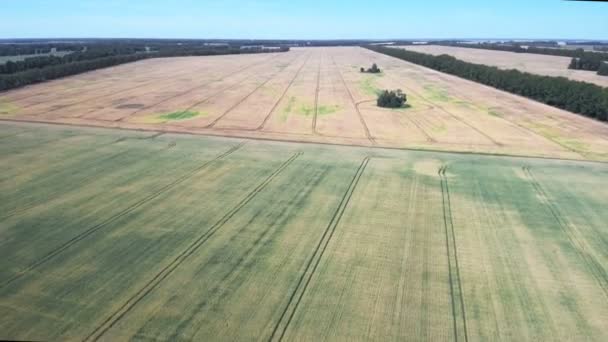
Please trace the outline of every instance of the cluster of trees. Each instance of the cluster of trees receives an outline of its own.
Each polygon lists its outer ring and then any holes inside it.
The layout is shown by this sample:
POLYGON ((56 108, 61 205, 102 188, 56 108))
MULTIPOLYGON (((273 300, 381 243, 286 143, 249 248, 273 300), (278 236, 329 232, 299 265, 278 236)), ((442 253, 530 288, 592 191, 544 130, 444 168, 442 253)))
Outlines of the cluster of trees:
POLYGON ((485 43, 477 44, 468 44, 450 43, 441 45, 492 50, 505 51, 519 53, 527 53, 548 55, 566 57, 571 57, 572 60, 569 66, 570 69, 598 71, 603 61, 608 61, 608 53, 586 51, 582 49, 574 49, 552 48, 533 46, 529 46, 525 48, 518 44, 508 44, 510 45, 485 43))
POLYGON ((581 57, 574 57, 571 62, 569 66, 570 69, 581 70, 598 71, 598 75, 603 75, 599 71, 603 63, 608 60, 608 56, 603 56, 605 54, 593 53, 591 54, 587 54, 581 57))
POLYGON ((403 91, 399 89, 395 91, 391 91, 385 90, 380 93, 377 100, 377 106, 385 108, 400 108, 404 106, 407 101, 407 97, 405 93, 401 92, 403 91))
POLYGON ((443 72, 474 81, 503 90, 530 98, 549 105, 603 121, 608 121, 608 89, 593 84, 571 80, 561 77, 542 76, 513 70, 502 70, 495 67, 465 62, 448 55, 437 56, 400 49, 367 46, 368 49, 404 60, 443 72))
POLYGON ((381 73, 381 69, 379 69, 376 63, 374 63, 371 68, 366 69, 362 67, 361 66, 360 70, 362 73, 368 72, 366 73, 381 73))
MULTIPOLYGON (((0 65, 0 91, 8 90, 27 85, 90 71, 149 58, 164 57, 222 55, 231 54, 277 52, 264 50, 241 50, 240 46, 226 45, 202 45, 198 43, 177 43, 161 41, 152 41, 145 45, 138 41, 132 42, 130 40, 111 42, 104 41, 87 46, 75 46, 78 50, 62 57, 52 56, 43 56, 27 58, 23 61, 9 62, 0 65)), ((13 48, 4 46, 4 52, 17 50, 21 52, 32 52, 24 47, 18 46, 13 48)), ((281 47, 280 52, 290 51, 288 47, 281 47)), ((39 52, 40 47, 36 47, 36 51, 39 52)))

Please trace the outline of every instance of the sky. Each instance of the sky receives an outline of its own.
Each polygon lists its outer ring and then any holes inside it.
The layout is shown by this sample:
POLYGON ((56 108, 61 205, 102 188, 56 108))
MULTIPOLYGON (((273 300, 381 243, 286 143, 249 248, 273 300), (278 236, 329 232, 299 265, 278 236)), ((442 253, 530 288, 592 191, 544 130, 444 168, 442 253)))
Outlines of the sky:
POLYGON ((589 39, 608 40, 608 3, 572 2, 557 0, 416 0, 374 0, 370 1, 354 0, 226 0, 222 1, 196 0, 0 0, 0 38, 192 38, 209 39, 213 38, 236 39, 389 39, 456 38, 589 39))

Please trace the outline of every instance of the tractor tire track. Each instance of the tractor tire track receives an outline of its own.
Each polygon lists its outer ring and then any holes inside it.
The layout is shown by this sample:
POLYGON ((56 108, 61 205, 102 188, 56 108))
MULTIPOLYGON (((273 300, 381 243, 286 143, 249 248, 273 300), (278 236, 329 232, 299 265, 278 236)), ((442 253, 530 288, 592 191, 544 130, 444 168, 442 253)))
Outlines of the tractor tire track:
POLYGON ((314 113, 312 123, 312 134, 315 135, 319 135, 316 128, 317 126, 318 110, 320 87, 321 70, 322 60, 323 55, 322 54, 319 64, 317 72, 316 83, 314 109, 314 113))
MULTIPOLYGON (((124 64, 121 64, 105 68, 92 70, 88 71, 75 75, 62 77, 62 78, 46 81, 48 82, 52 81, 57 82, 64 81, 70 77, 83 75, 90 76, 94 73, 98 76, 102 78, 107 77, 111 77, 115 73, 115 69, 119 67, 124 66, 128 64, 132 64, 147 61, 145 60, 140 60, 138 61, 132 62, 124 64)), ((11 101, 21 101, 21 100, 34 98, 42 96, 47 96, 49 92, 41 91, 36 92, 38 93, 24 95, 13 98, 11 98, 11 101)), ((92 81, 86 79, 81 81, 86 82, 93 87, 97 87, 102 82, 100 79, 92 81)), ((75 91, 77 90, 75 86, 73 86, 66 89, 66 88, 61 89, 61 91, 75 91)), ((23 90, 34 86, 37 84, 32 84, 30 85, 15 89, 15 91, 19 90, 23 90)), ((34 105, 39 104, 45 102, 43 101, 39 101, 34 105)), ((159 77, 163 72, 158 72, 159 77)))
MULTIPOLYGON (((287 65, 283 67, 278 71, 274 73, 262 83, 259 85, 252 91, 244 97, 238 101, 230 107, 219 116, 204 128, 213 128, 218 122, 235 109, 241 104, 249 98, 260 89, 272 80, 277 75, 283 71, 293 63, 297 58, 297 57, 290 61, 287 65)), ((193 106, 185 111, 187 111, 193 107, 193 106)))
POLYGON ((588 250, 588 248, 584 238, 578 236, 579 234, 576 228, 571 226, 565 218, 561 214, 558 208, 549 201, 550 198, 544 189, 540 184, 532 172, 530 166, 525 166, 521 168, 528 177, 530 182, 538 195, 546 199, 545 205, 558 225, 565 234, 568 240, 581 259, 583 260, 588 271, 592 274, 603 293, 606 300, 608 300, 608 273, 602 265, 588 250))
POLYGON ((464 294, 460 272, 458 258, 458 254, 454 228, 449 189, 448 184, 448 180, 446 174, 447 166, 444 166, 439 169, 438 174, 440 178, 440 182, 442 194, 443 217, 446 240, 446 247, 448 266, 448 275, 450 286, 451 305, 453 318, 453 329, 455 341, 458 341, 461 333, 465 342, 468 342, 468 336, 466 316, 466 312, 464 302, 464 294), (458 317, 462 318, 460 323, 458 317), (459 299, 454 298, 459 296, 459 299))
POLYGON ((229 211, 204 233, 200 236, 178 255, 120 307, 120 308, 109 316, 106 320, 84 339, 86 341, 95 341, 99 339, 146 296, 154 289, 165 279, 170 276, 172 272, 201 246, 207 241, 225 224, 235 215, 259 193, 264 190, 269 183, 281 173, 296 159, 302 155, 302 152, 298 152, 282 164, 262 182, 248 194, 234 207, 229 211))
MULTIPOLYGON (((284 227, 290 219, 289 214, 283 209, 279 214, 266 229, 262 231, 247 249, 239 255, 238 260, 222 278, 216 282, 216 284, 209 292, 213 294, 213 298, 200 304, 187 315, 183 315, 179 318, 183 321, 175 329, 174 333, 167 340, 174 341, 186 338, 182 335, 180 336, 179 332, 184 331, 189 325, 193 325, 193 317, 211 304, 212 300, 219 304, 227 297, 230 290, 224 285, 238 283, 239 277, 243 277, 243 270, 247 269, 257 254, 264 248, 264 244, 275 239, 280 230, 280 227, 284 227)), ((304 175, 300 174, 303 177, 310 177, 307 183, 290 198, 285 204, 280 204, 286 208, 295 207, 301 207, 313 191, 325 177, 329 171, 328 167, 319 170, 315 170, 309 174, 304 175)), ((236 236, 244 234, 247 231, 248 225, 246 225, 233 234, 236 236)), ((306 164, 301 169, 309 169, 310 164, 306 164)), ((194 338, 195 333, 188 336, 186 339, 194 338)), ((232 243, 233 237, 226 244, 232 243)), ((262 209, 259 212, 260 216, 263 212, 262 209)), ((200 326, 197 331, 201 329, 200 326)))
MULTIPOLYGON (((426 138, 427 142, 431 143, 435 143, 437 142, 419 123, 409 116, 410 115, 405 114, 404 117, 410 122, 417 127, 417 128, 426 138)), ((359 101, 356 105, 358 109, 360 107, 359 106, 365 103, 369 103, 376 102, 375 98, 369 100, 359 101)), ((370 55, 369 53, 367 57, 371 59, 375 59, 375 56, 370 55)), ((394 81, 397 79, 391 75, 389 75, 389 79, 390 78, 394 81)), ((430 103, 428 105, 431 109, 434 108, 430 103)), ((412 111, 409 112, 412 113, 412 111)))
POLYGON ((337 227, 340 222, 343 215, 347 208, 351 198, 371 158, 367 156, 361 163, 352 179, 337 208, 310 258, 307 263, 303 272, 298 280, 297 284, 278 320, 268 340, 269 342, 274 340, 281 341, 283 338, 313 277, 319 265, 325 251, 334 234, 337 227))
MULTIPOLYGON (((232 76, 259 65, 270 61, 274 59, 279 57, 281 55, 275 55, 277 56, 272 56, 261 61, 249 64, 234 71, 222 76, 219 80, 215 80, 209 83, 207 83, 191 88, 184 92, 163 99, 152 104, 136 110, 120 118, 112 120, 116 122, 121 122, 126 119, 136 114, 144 111, 171 100, 191 93, 197 90, 205 87, 211 84, 222 81, 224 79, 232 76)), ((183 112, 185 112, 200 104, 205 102, 232 87, 239 84, 244 81, 255 75, 250 75, 241 80, 226 87, 206 97, 202 101, 198 102, 184 110, 183 112)))
POLYGON ((255 129, 252 130, 256 131, 260 131, 263 129, 273 113, 276 109, 287 93, 292 86, 299 75, 301 71, 308 62, 310 58, 311 54, 309 54, 306 59, 302 65, 297 71, 293 78, 292 78, 287 86, 279 98, 275 103, 268 113, 265 117, 262 123, 255 129))
POLYGON ((367 139, 373 144, 371 145, 376 145, 376 142, 374 138, 371 134, 369 129, 361 112, 350 89, 347 84, 341 71, 338 65, 337 65, 333 56, 331 56, 332 62, 336 69, 344 86, 348 93, 351 101, 359 118, 361 124, 364 129, 367 139))
MULTIPOLYGON (((43 113, 33 114, 36 115, 42 115, 55 112, 59 110, 67 108, 76 105, 109 97, 120 94, 129 93, 134 90, 142 88, 153 84, 162 80, 158 78, 154 78, 153 80, 147 81, 135 86, 131 87, 127 89, 123 89, 97 96, 78 101, 64 105, 56 106, 58 107, 50 109, 43 113)), ((38 105, 44 102, 38 102, 31 105, 21 107, 20 109, 27 109, 38 105)), ((185 71, 179 73, 177 77, 180 77, 185 75, 189 75, 192 71, 185 71)), ((206 68, 201 68, 196 71, 201 71, 206 68)), ((95 92, 92 90, 88 92, 95 92)), ((82 115, 76 117, 78 118, 82 116, 82 115)))
MULTIPOLYGON (((495 139, 478 128, 474 126, 467 121, 452 113, 439 104, 433 103, 425 97, 419 93, 411 89, 407 90, 420 98, 429 105, 438 109, 443 112, 447 114, 454 119, 458 121, 472 129, 490 141, 495 145, 499 147, 504 146, 504 145, 496 140, 495 139)), ((417 66, 419 65, 397 59, 401 62, 403 62, 417 66)), ((390 78, 394 80, 397 78, 395 76, 389 75, 389 79, 390 78)))
POLYGON ((91 227, 80 233, 57 248, 48 253, 40 259, 16 274, 0 285, 0 289, 5 287, 27 274, 31 271, 42 265, 80 241, 111 223, 132 212, 144 205, 157 198, 161 195, 187 180, 200 171, 208 167, 213 163, 230 155, 238 150, 246 144, 243 142, 210 160, 205 162, 196 168, 168 184, 165 185, 159 189, 126 208, 122 211, 91 227))

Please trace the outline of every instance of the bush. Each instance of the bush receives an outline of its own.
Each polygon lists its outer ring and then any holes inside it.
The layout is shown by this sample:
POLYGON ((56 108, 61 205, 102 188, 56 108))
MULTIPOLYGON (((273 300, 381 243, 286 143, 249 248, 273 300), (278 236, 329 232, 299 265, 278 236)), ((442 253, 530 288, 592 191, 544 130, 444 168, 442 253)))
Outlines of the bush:
POLYGON ((392 91, 384 90, 379 96, 377 102, 377 106, 385 108, 400 108, 404 106, 407 101, 407 95, 400 90, 392 91))

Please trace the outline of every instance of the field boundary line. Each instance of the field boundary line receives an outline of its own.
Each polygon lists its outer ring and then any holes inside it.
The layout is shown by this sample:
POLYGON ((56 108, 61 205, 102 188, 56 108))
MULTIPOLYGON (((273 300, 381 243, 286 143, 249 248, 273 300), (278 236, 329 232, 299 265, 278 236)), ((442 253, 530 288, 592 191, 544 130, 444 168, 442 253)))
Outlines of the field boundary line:
POLYGON ((376 145, 376 142, 370 131, 360 110, 350 89, 347 84, 341 71, 338 65, 337 65, 333 56, 331 56, 332 62, 336 69, 344 86, 345 87, 357 114, 359 118, 359 120, 363 127, 367 138, 373 144, 371 145, 376 145))
POLYGON ((275 103, 268 113, 265 117, 261 124, 255 129, 252 130, 258 131, 262 130, 265 126, 267 122, 270 118, 291 87, 299 75, 301 71, 308 62, 312 54, 313 53, 309 53, 306 59, 302 65, 297 71, 293 78, 292 78, 287 86, 279 98, 275 103))
POLYGON ((109 316, 106 320, 84 339, 86 341, 95 341, 99 339, 144 298, 175 270, 191 255, 202 245, 207 241, 223 226, 259 193, 291 164, 295 160, 303 154, 303 152, 297 152, 284 162, 263 181, 250 192, 235 206, 223 216, 218 221, 180 253, 168 264, 162 269, 130 298, 116 311, 109 316))
POLYGON ((460 155, 468 155, 489 157, 531 159, 572 162, 577 163, 587 163, 608 165, 608 160, 579 159, 571 158, 536 155, 522 155, 506 153, 475 151, 443 150, 435 148, 413 147, 400 147, 381 145, 376 146, 353 143, 349 144, 345 143, 321 141, 304 140, 300 140, 289 138, 284 138, 280 139, 267 136, 252 136, 240 134, 230 135, 222 131, 249 132, 248 130, 236 129, 209 130, 201 131, 183 131, 167 128, 162 129, 126 127, 116 126, 110 127, 99 124, 100 121, 94 121, 90 123, 74 123, 62 121, 40 120, 29 118, 20 119, 0 117, 0 125, 5 124, 42 125, 70 127, 75 127, 85 129, 94 129, 139 132, 162 132, 169 134, 192 136, 211 137, 240 140, 261 141, 280 142, 288 144, 293 143, 313 145, 332 146, 349 147, 397 151, 408 151, 447 154, 460 155))
POLYGON ((165 185, 116 214, 93 226, 78 234, 57 248, 53 250, 24 269, 18 272, 6 281, 0 284, 0 289, 5 287, 56 256, 69 248, 73 245, 118 219, 134 211, 140 207, 157 198, 161 195, 187 180, 200 171, 206 168, 213 163, 230 155, 238 150, 246 144, 246 142, 241 142, 233 147, 212 159, 205 162, 199 166, 183 175, 177 179, 165 185))
MULTIPOLYGON (((206 128, 213 128, 218 122, 235 109, 249 98, 260 89, 270 82, 272 80, 279 74, 289 67, 299 56, 296 56, 296 58, 292 59, 288 64, 282 67, 276 72, 274 73, 260 84, 252 91, 231 106, 210 123, 204 127, 206 128)), ((186 110, 186 111, 190 109, 195 106, 192 107, 186 110)))
MULTIPOLYGON (((191 93, 207 86, 221 81, 258 65, 263 64, 276 58, 281 55, 276 55, 254 63, 251 63, 227 74, 223 75, 218 79, 196 86, 178 94, 170 96, 154 103, 138 109, 117 119, 111 120, 117 122, 121 122, 134 115, 174 99, 191 93)), ((239 84, 253 75, 249 75, 237 83, 233 83, 229 86, 225 87, 218 91, 204 98, 201 102, 197 102, 193 105, 180 112, 185 112, 198 105, 221 93, 235 85, 239 84)))
POLYGON ((464 292, 460 272, 457 247, 451 207, 451 202, 446 171, 448 167, 444 165, 439 169, 438 173, 440 180, 442 195, 442 208, 446 240, 446 247, 448 266, 448 275, 450 286, 451 308, 452 306, 454 337, 457 342, 460 336, 459 331, 462 329, 462 333, 464 337, 464 342, 468 341, 468 333, 466 317, 466 309, 464 303, 464 292), (459 316, 463 322, 461 322, 462 328, 459 329, 459 316), (459 297, 457 301, 455 297, 459 297))
POLYGON ((357 170, 350 183, 330 221, 322 235, 313 253, 307 263, 303 272, 298 280, 297 284, 279 318, 276 323, 268 341, 276 340, 280 342, 283 338, 314 275, 327 248, 343 215, 358 184, 360 179, 366 168, 371 158, 369 156, 364 158, 357 170), (285 323, 282 322, 286 319, 285 323))
POLYGON ((323 54, 322 54, 320 59, 318 68, 317 73, 316 85, 315 94, 315 103, 314 108, 315 108, 313 116, 312 125, 312 134, 314 135, 318 135, 317 129, 316 128, 317 124, 318 110, 319 99, 320 85, 321 71, 321 67, 323 59, 323 54))
POLYGON ((607 300, 608 300, 608 274, 604 268, 588 250, 589 249, 585 241, 584 237, 579 237, 579 233, 577 229, 570 224, 561 214, 558 208, 550 200, 550 198, 544 189, 540 184, 532 172, 530 166, 523 166, 522 169, 528 177, 530 182, 537 193, 539 195, 546 199, 545 205, 558 225, 566 235, 570 243, 584 262, 588 271, 592 274, 607 300))

